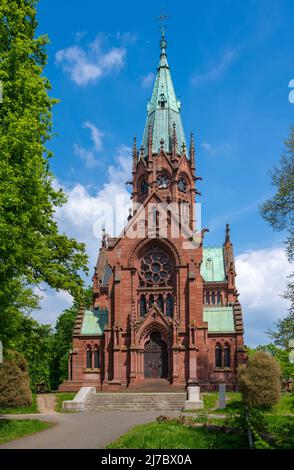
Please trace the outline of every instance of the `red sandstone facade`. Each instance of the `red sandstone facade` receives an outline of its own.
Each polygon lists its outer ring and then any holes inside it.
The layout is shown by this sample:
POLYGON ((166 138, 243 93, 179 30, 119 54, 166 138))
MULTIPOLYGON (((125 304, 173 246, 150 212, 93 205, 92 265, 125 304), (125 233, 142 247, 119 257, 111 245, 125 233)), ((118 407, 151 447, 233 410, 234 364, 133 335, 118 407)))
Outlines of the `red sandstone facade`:
POLYGON ((221 248, 224 278, 205 279, 206 273, 214 259, 206 259, 207 266, 203 268, 203 241, 206 230, 197 233, 195 226, 194 204, 198 193, 195 187, 196 182, 194 141, 192 136, 188 153, 184 143, 179 150, 175 123, 170 130, 168 149, 162 139, 158 150, 154 151, 155 122, 148 126, 147 148, 137 151, 135 141, 133 150, 132 199, 133 208, 123 234, 115 238, 104 234, 93 279, 93 304, 88 311, 81 307, 76 321, 69 363, 69 379, 61 385, 60 390, 77 390, 82 386, 94 386, 98 389, 120 390, 125 387, 133 387, 153 379, 159 379, 176 387, 198 382, 202 390, 215 390, 219 383, 226 383, 228 389, 234 389, 237 367, 246 360, 244 348, 242 312, 235 283, 236 275, 232 245, 228 226, 225 242, 221 248), (210 311, 209 322, 204 319, 205 311, 210 311))

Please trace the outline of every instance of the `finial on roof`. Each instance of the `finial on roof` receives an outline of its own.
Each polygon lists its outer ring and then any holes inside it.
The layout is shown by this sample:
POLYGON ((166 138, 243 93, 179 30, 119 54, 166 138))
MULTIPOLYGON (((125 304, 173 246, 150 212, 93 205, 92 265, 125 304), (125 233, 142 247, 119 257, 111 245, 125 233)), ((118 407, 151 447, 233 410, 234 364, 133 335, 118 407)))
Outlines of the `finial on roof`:
POLYGON ((152 139, 153 141, 152 136, 152 128, 151 124, 149 124, 148 129, 148 158, 151 158, 152 154, 152 142, 153 144, 152 139))
POLYGON ((162 8, 161 15, 157 18, 160 22, 161 38, 160 42, 161 56, 162 57, 166 55, 167 42, 165 36, 166 29, 165 22, 165 21, 168 17, 165 13, 163 6, 162 8))
POLYGON ((165 38, 165 33, 166 29, 165 20, 169 18, 165 13, 164 7, 162 7, 161 11, 161 15, 158 17, 157 18, 160 22, 161 23, 160 26, 161 34, 162 38, 165 38))
POLYGON ((194 136, 193 132, 191 132, 190 137, 190 164, 192 169, 195 169, 195 149, 194 136))
POLYGON ((133 150, 133 157, 135 158, 137 155, 137 150, 136 141, 136 137, 134 137, 133 150))
POLYGON ((231 242, 230 241, 230 228, 229 224, 226 224, 226 230, 225 243, 231 242))
POLYGON ((145 146, 141 145, 140 150, 140 159, 143 159, 144 157, 144 147, 145 146))
POLYGON ((138 159, 137 145, 136 141, 136 137, 134 137, 133 150, 133 172, 137 171, 136 170, 138 159))
POLYGON ((102 229, 102 246, 103 248, 107 248, 107 236, 106 231, 104 226, 102 229))
POLYGON ((177 123, 173 122, 173 126, 172 141, 172 150, 173 158, 177 157, 176 156, 177 150, 177 141, 176 128, 176 124, 177 123))
POLYGON ((185 142, 183 142, 182 147, 182 154, 186 154, 186 146, 185 142))
POLYGON ((160 143, 160 147, 163 151, 164 147, 164 140, 165 139, 161 138, 160 143))

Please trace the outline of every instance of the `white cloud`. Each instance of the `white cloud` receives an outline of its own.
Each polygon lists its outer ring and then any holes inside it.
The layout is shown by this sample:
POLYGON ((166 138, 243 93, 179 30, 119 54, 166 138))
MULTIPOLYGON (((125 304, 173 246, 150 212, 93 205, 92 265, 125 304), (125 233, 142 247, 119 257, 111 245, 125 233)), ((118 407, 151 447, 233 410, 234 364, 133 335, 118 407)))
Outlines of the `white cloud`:
POLYGON ((143 88, 149 88, 152 84, 154 82, 155 76, 153 72, 149 72, 148 74, 142 77, 141 82, 143 88))
POLYGON ((233 48, 227 48, 220 59, 218 63, 207 72, 203 74, 196 74, 192 77, 191 81, 192 85, 196 86, 205 82, 208 81, 217 79, 221 77, 238 57, 239 53, 237 49, 233 48))
POLYGON ((273 328, 276 321, 287 314, 288 302, 281 296, 286 289, 287 277, 293 269, 287 260, 284 250, 280 247, 275 248, 255 250, 245 252, 236 257, 237 285, 240 292, 240 301, 242 304, 245 323, 245 335, 248 345, 256 345, 262 343, 270 342, 269 337, 264 333, 269 329, 273 328))
POLYGON ((127 32, 125 33, 117 32, 116 34, 116 38, 121 41, 122 44, 132 44, 136 42, 138 37, 136 33, 127 32))
POLYGON ((86 128, 90 129, 91 133, 91 140, 93 141, 95 148, 95 149, 98 153, 103 147, 103 143, 102 139, 104 135, 105 134, 92 123, 88 121, 83 123, 83 127, 86 128))
POLYGON ((214 145, 203 141, 202 146, 205 152, 209 153, 211 155, 219 155, 223 153, 229 152, 232 148, 231 144, 225 143, 227 144, 214 145))
POLYGON ((36 294, 43 298, 40 302, 40 309, 33 312, 32 315, 37 321, 43 324, 50 324, 54 326, 57 318, 62 312, 64 310, 72 305, 73 300, 70 294, 65 291, 61 291, 57 292, 55 290, 46 287, 46 289, 41 291, 37 288, 34 290, 36 294))
POLYGON ((97 166, 100 162, 95 158, 97 153, 103 149, 103 139, 104 133, 99 129, 92 123, 88 121, 84 122, 82 127, 90 129, 91 135, 91 139, 93 143, 92 148, 88 149, 78 144, 74 143, 74 153, 80 158, 84 161, 87 168, 93 168, 97 166))
POLYGON ((95 158, 94 152, 92 150, 88 150, 82 146, 78 145, 79 144, 74 144, 74 153, 85 162, 86 169, 87 168, 93 168, 97 166, 98 162, 95 158))
POLYGON ((85 49, 80 46, 76 45, 60 50, 56 54, 56 64, 61 65, 64 72, 68 73, 71 79, 78 85, 86 85, 90 82, 94 82, 98 79, 114 71, 118 71, 125 65, 126 49, 123 47, 114 47, 109 51, 105 53, 102 49, 104 38, 100 35, 85 49))

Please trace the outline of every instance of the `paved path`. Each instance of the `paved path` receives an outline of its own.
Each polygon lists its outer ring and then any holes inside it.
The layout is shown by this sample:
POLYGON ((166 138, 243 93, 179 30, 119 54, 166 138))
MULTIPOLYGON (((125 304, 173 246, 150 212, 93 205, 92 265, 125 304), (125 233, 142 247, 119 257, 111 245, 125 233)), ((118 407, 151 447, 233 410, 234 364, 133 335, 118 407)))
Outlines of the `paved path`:
POLYGON ((130 412, 109 411, 105 412, 62 413, 50 414, 6 415, 1 415, 0 418, 15 419, 37 419, 57 423, 57 425, 42 432, 0 445, 0 449, 95 449, 104 448, 107 443, 116 439, 130 428, 138 424, 147 423, 154 420, 158 416, 165 414, 172 416, 178 416, 180 412, 167 412, 163 411, 153 412, 148 411, 144 412, 130 412))
POLYGON ((56 398, 54 394, 50 393, 46 394, 38 394, 37 397, 37 403, 39 412, 43 414, 56 414, 55 407, 56 402, 56 398))

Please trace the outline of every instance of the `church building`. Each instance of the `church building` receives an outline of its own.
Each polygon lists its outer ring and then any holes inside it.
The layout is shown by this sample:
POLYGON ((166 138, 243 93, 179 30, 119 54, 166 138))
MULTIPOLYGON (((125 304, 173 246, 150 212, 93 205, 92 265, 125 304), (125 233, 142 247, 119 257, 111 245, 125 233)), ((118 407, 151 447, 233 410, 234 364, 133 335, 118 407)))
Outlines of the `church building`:
POLYGON ((132 207, 125 228, 117 238, 104 233, 93 278, 93 304, 88 308, 81 307, 76 318, 69 361, 68 379, 59 388, 64 391, 77 391, 83 386, 94 386, 98 390, 122 390, 127 387, 135 389, 153 383, 161 384, 173 388, 199 384, 202 392, 216 390, 219 383, 225 383, 228 391, 235 388, 237 367, 246 361, 246 354, 244 349, 242 312, 235 283, 236 273, 229 224, 224 231, 224 241, 220 246, 206 247, 204 239, 208 229, 196 230, 195 200, 200 196, 195 184, 201 179, 196 173, 196 164, 194 138, 192 133, 188 150, 180 112, 181 104, 175 94, 166 52, 167 42, 163 31, 160 43, 160 58, 152 96, 147 108, 147 116, 141 148, 134 142, 132 160, 132 207))

